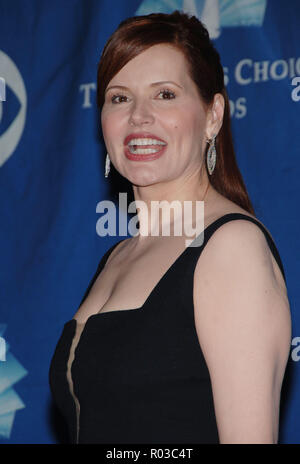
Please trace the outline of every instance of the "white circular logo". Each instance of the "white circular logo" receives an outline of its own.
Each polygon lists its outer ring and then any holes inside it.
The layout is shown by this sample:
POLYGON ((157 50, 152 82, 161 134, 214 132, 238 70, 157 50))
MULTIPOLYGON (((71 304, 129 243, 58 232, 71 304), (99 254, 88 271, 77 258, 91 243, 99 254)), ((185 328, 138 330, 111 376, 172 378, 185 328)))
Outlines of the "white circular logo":
MULTIPOLYGON (((27 104, 27 98, 26 91, 23 79, 18 69, 10 57, 0 50, 0 76, 4 78, 5 82, 11 89, 19 100, 20 108, 18 113, 8 128, 0 137, 0 167, 4 164, 7 159, 12 155, 18 144, 24 129, 27 104)), ((0 101, 0 122, 3 114, 3 106, 7 103, 0 101)))

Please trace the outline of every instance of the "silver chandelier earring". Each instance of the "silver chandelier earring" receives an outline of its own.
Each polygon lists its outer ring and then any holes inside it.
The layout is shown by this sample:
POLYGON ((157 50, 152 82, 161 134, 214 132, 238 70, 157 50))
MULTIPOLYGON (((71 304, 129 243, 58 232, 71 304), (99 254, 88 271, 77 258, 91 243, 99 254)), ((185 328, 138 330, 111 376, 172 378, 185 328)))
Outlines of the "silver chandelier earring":
POLYGON ((105 167, 105 177, 107 178, 109 174, 110 170, 110 158, 108 152, 106 156, 105 167))
POLYGON ((207 154, 207 166, 209 174, 212 175, 213 172, 215 168, 216 162, 216 154, 215 139, 217 135, 218 134, 214 134, 211 140, 207 140, 207 141, 210 145, 207 154))

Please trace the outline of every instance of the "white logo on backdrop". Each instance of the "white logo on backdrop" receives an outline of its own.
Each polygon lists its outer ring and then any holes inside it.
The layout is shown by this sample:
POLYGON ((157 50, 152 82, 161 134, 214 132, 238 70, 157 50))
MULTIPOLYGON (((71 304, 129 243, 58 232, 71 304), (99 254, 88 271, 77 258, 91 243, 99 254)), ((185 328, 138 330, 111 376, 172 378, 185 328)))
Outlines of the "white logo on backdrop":
POLYGON ((2 336, 5 332, 6 326, 5 324, 0 324, 1 355, 0 360, 0 439, 2 438, 9 439, 10 437, 16 412, 26 406, 13 388, 13 386, 29 373, 27 371, 12 354, 9 349, 9 345, 2 336))
POLYGON ((176 10, 180 10, 197 17, 205 24, 209 33, 211 39, 215 39, 219 37, 223 28, 239 26, 262 26, 267 3, 267 0, 233 0, 162 0, 158 2, 155 0, 144 0, 136 11, 136 15, 145 15, 156 12, 170 13, 176 10))
MULTIPOLYGON (((19 112, 4 133, 0 134, 0 168, 14 152, 19 142, 22 135, 25 123, 27 103, 27 98, 26 91, 23 79, 18 69, 15 64, 7 54, 0 50, 0 77, 4 79, 5 83, 15 94, 19 100, 20 106, 19 112)), ((0 101, 0 123, 7 104, 5 101, 0 101)))

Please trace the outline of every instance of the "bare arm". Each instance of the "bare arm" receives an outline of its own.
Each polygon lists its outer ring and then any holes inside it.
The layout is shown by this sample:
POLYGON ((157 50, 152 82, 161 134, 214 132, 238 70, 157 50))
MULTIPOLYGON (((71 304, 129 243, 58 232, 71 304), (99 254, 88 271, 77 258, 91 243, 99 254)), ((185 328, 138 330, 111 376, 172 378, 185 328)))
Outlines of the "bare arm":
POLYGON ((209 240, 197 264, 194 277, 194 291, 195 323, 200 345, 204 354, 210 374, 220 443, 277 443, 281 386, 290 350, 291 336, 291 321, 289 304, 285 287, 275 276, 271 259, 271 252, 262 231, 254 224, 244 221, 232 221, 220 227, 209 240))

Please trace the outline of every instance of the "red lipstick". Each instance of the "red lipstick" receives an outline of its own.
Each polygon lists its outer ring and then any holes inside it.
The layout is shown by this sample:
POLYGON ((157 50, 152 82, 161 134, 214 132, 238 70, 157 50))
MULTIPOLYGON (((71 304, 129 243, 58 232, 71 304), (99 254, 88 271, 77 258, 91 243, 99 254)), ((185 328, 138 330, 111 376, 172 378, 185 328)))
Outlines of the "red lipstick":
MULTIPOLYGON (((124 146, 124 153, 127 158, 133 161, 149 161, 154 160, 160 157, 164 152, 168 145, 164 145, 164 146, 154 153, 144 154, 135 154, 131 152, 128 146, 124 146)), ((147 145, 142 147, 144 148, 148 148, 151 146, 147 145)))
POLYGON ((132 133, 127 136, 124 140, 124 153, 126 157, 130 160, 135 161, 151 161, 156 159, 163 155, 164 152, 167 147, 167 143, 159 137, 153 134, 145 132, 140 132, 138 133, 132 133), (131 140, 138 138, 142 138, 153 139, 158 140, 165 143, 165 145, 138 145, 142 149, 155 148, 157 151, 154 153, 144 154, 132 153, 128 145, 131 140))
POLYGON ((124 140, 124 145, 128 145, 128 144, 132 139, 137 138, 147 138, 156 139, 165 143, 167 143, 159 137, 153 134, 145 132, 140 132, 138 133, 132 133, 127 136, 124 140))

